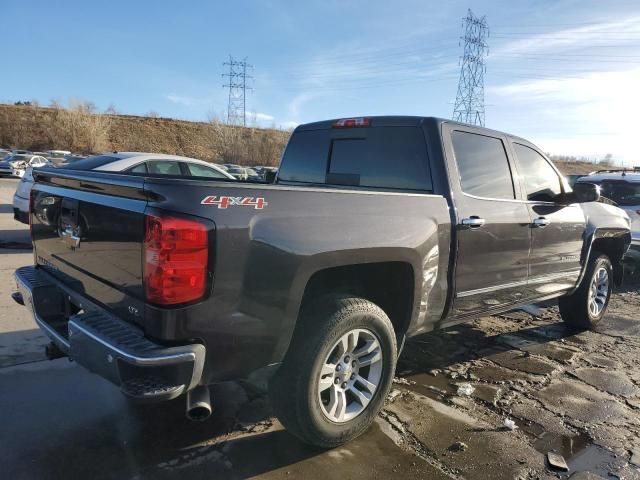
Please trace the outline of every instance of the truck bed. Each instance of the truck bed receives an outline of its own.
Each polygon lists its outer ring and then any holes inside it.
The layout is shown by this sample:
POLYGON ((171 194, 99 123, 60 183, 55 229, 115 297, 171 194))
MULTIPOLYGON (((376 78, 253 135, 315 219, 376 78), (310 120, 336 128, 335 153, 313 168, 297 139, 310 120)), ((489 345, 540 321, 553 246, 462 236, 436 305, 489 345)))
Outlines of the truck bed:
POLYGON ((446 200, 438 195, 371 190, 235 183, 178 178, 158 178, 113 174, 47 170, 38 171, 33 193, 33 236, 36 266, 123 320, 138 325, 147 336, 166 343, 199 340, 214 357, 205 367, 205 380, 233 378, 281 360, 290 339, 305 287, 317 271, 341 265, 398 262, 410 264, 417 296, 411 307, 420 321, 410 327, 414 331, 428 330, 439 320, 446 300, 451 220, 446 200), (162 308, 145 301, 143 278, 145 216, 167 213, 197 219, 208 225, 213 236, 209 246, 211 276, 205 296, 198 302, 162 308), (80 229, 65 233, 62 224, 76 224, 80 229))

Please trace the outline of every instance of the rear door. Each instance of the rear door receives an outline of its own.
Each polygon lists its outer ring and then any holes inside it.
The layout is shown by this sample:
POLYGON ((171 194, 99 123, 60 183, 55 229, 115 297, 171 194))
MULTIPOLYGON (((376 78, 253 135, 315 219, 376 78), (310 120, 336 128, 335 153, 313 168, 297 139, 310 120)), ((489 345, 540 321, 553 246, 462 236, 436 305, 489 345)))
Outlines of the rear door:
POLYGON ((579 204, 565 205, 554 202, 565 189, 560 175, 547 159, 532 145, 522 141, 514 141, 512 145, 515 153, 516 167, 531 219, 531 252, 529 260, 529 283, 526 294, 527 298, 536 298, 572 288, 578 280, 581 268, 580 260, 586 223, 585 215, 579 204))
POLYGON ((518 302, 522 299, 528 277, 528 260, 530 244, 530 218, 526 203, 521 200, 517 181, 512 174, 513 168, 507 153, 507 141, 504 136, 484 130, 444 124, 443 137, 448 160, 448 167, 458 223, 456 227, 457 253, 455 272, 455 298, 453 304, 453 314, 458 317, 518 302))

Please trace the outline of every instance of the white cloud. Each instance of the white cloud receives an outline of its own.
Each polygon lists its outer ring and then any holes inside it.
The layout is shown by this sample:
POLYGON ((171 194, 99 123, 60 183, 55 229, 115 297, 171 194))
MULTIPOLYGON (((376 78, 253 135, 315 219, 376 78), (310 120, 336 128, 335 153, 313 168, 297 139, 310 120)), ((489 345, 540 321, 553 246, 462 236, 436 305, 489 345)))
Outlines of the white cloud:
POLYGON ((187 107, 193 107, 211 104, 215 98, 213 96, 209 96, 197 97, 181 95, 173 94, 168 94, 164 97, 172 103, 182 106, 187 107))
POLYGON ((634 69, 590 73, 578 78, 531 80, 487 88, 487 95, 496 99, 496 103, 509 106, 509 113, 514 114, 521 112, 519 120, 526 122, 535 117, 536 123, 522 129, 530 131, 529 137, 547 151, 554 153, 591 156, 601 156, 610 153, 629 164, 638 162, 635 117, 640 105, 640 96, 635 93, 640 81, 640 67, 634 69))
POLYGON ((640 15, 615 21, 596 23, 577 28, 559 30, 533 35, 501 45, 490 53, 494 55, 509 54, 520 54, 551 50, 563 47, 567 48, 576 46, 585 51, 591 46, 596 46, 604 40, 607 45, 615 44, 622 46, 630 43, 635 44, 638 40, 634 35, 640 32, 640 15))
POLYGON ((272 122, 276 118, 273 116, 265 113, 257 112, 253 112, 249 114, 248 115, 254 118, 258 121, 272 122))
POLYGON ((197 103, 197 99, 191 97, 169 94, 164 96, 166 99, 173 103, 184 106, 192 106, 197 103))
POLYGON ((295 118, 299 116, 301 108, 307 103, 311 101, 320 96, 320 94, 315 92, 304 92, 297 95, 290 101, 289 106, 289 111, 291 115, 295 118))

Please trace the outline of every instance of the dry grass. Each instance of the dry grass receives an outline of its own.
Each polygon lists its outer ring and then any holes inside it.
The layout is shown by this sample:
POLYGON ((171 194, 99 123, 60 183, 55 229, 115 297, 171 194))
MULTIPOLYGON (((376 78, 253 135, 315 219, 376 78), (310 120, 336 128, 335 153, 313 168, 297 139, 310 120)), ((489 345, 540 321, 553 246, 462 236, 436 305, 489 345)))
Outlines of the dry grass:
MULTIPOLYGON (((96 107, 89 102, 73 101, 69 109, 56 105, 46 108, 35 105, 19 106, 0 104, 0 145, 36 150, 61 149, 84 153, 95 153, 107 151, 137 151, 175 154, 223 163, 231 163, 243 165, 277 165, 290 132, 280 130, 238 127, 228 125, 213 117, 209 122, 191 122, 158 117, 156 113, 147 117, 94 113, 96 107)), ((556 164, 563 174, 586 174, 604 166, 582 161, 563 161, 557 160, 556 164)), ((115 108, 110 107, 109 112, 115 112, 115 108)))
POLYGON ((236 127, 226 125, 216 120, 208 122, 192 122, 163 118, 94 113, 92 104, 85 102, 75 102, 68 110, 55 104, 51 107, 0 105, 0 144, 16 148, 24 148, 33 150, 62 149, 82 153, 97 153, 107 151, 138 151, 163 153, 180 155, 224 163, 235 163, 243 165, 277 165, 290 133, 283 130, 236 127))

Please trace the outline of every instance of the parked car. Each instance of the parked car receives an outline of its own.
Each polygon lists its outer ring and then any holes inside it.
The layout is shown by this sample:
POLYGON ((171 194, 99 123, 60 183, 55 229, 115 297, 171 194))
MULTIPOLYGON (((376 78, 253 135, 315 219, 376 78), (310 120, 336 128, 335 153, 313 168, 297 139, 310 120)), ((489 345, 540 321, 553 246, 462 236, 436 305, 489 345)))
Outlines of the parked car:
POLYGON ((271 183, 270 179, 274 179, 277 172, 277 167, 261 166, 252 167, 258 174, 261 180, 271 183))
POLYGON ((248 174, 247 169, 243 167, 230 165, 226 165, 227 169, 226 171, 237 179, 239 180, 243 180, 243 181, 248 179, 248 174))
MULTIPOLYGON (((215 178, 235 180, 235 178, 217 166, 203 161, 186 157, 135 152, 124 152, 83 158, 60 165, 60 168, 79 170, 92 170, 110 172, 125 172, 139 174, 176 175, 215 178)), ((30 171, 22 177, 13 198, 14 219, 28 224, 29 198, 33 182, 33 178, 30 171)))
POLYGON ((66 156, 71 155, 71 151, 61 150, 48 150, 45 154, 45 156, 48 160, 57 165, 61 164, 65 162, 66 156))
POLYGON ((636 167, 632 169, 602 170, 594 172, 577 180, 580 183, 592 183, 600 186, 602 196, 611 200, 619 207, 626 211, 631 221, 631 245, 626 258, 640 265, 640 167, 636 167))
POLYGON ((0 149, 0 161, 4 160, 7 157, 13 153, 10 150, 0 149))
POLYGON ((212 413, 208 385, 239 378, 270 379, 270 399, 281 424, 308 443, 330 448, 361 435, 378 415, 392 384, 397 358, 405 338, 525 304, 560 297, 560 315, 572 328, 591 328, 604 317, 614 284, 622 280, 621 260, 631 241, 628 215, 617 207, 598 203, 598 187, 580 182, 573 192, 541 150, 528 141, 504 133, 434 118, 408 117, 372 117, 325 121, 296 127, 285 150, 276 184, 210 182, 46 168, 36 171, 31 214, 35 264, 16 271, 19 296, 52 342, 47 351, 51 358, 68 355, 78 363, 119 386, 126 398, 162 402, 185 394, 188 418, 202 420, 212 413))
POLYGON ((13 154, 0 161, 0 175, 8 175, 22 177, 28 167, 40 167, 49 163, 47 159, 41 155, 29 154, 13 154))

